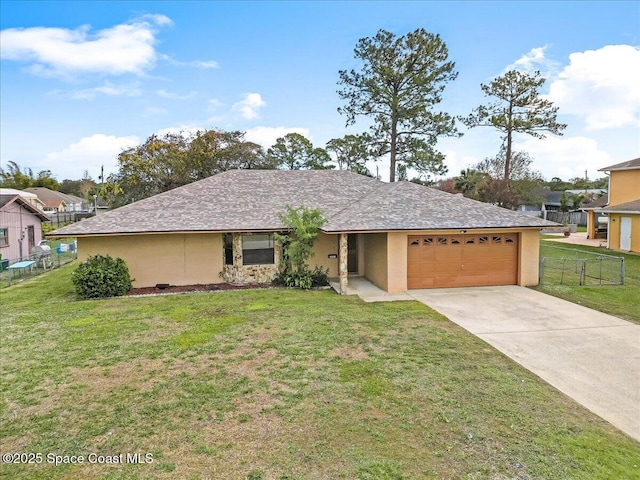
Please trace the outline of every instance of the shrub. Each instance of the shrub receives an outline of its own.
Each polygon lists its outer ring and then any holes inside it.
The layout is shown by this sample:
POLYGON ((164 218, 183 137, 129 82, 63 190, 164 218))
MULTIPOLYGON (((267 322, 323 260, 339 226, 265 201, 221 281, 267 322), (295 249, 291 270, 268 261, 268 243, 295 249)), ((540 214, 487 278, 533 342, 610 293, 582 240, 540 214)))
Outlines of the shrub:
POLYGON ((279 273, 273 281, 274 284, 284 286, 305 289, 307 289, 329 285, 328 269, 324 270, 317 266, 312 271, 305 268, 298 270, 286 270, 279 273))
POLYGON ((327 222, 318 209, 310 209, 305 207, 293 208, 287 205, 287 213, 280 215, 280 220, 290 229, 288 234, 275 234, 275 238, 283 245, 283 258, 281 259, 280 272, 274 280, 273 284, 306 289, 321 286, 328 285, 328 268, 326 272, 317 266, 312 272, 306 263, 313 253, 312 248, 321 227, 327 222))
POLYGON ((79 265, 72 275, 72 280, 77 294, 83 299, 100 298, 104 298, 125 295, 132 287, 132 280, 130 276, 128 268, 124 260, 120 258, 113 259, 109 256, 95 255, 97 256, 91 256, 84 262, 79 265))

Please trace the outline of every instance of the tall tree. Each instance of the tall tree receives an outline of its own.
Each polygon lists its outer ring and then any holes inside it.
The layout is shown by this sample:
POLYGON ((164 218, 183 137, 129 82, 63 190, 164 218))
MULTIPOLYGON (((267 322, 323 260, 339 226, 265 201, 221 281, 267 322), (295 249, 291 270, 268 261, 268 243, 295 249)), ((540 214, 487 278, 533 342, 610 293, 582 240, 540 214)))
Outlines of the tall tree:
POLYGON ((346 135, 343 137, 330 140, 326 145, 326 150, 335 154, 336 159, 339 169, 351 171, 371 177, 373 175, 366 166, 366 161, 371 157, 368 148, 370 141, 370 137, 366 134, 360 135, 346 135))
POLYGON ((554 107, 552 102, 540 97, 539 90, 546 80, 537 71, 533 75, 515 70, 511 70, 486 85, 481 83, 481 88, 487 97, 493 97, 498 99, 486 105, 479 105, 467 118, 461 118, 464 124, 470 128, 481 126, 487 126, 495 128, 503 134, 503 143, 505 151, 505 159, 503 179, 508 182, 511 177, 513 134, 518 133, 524 133, 540 139, 545 138, 544 132, 561 135, 567 124, 557 123, 557 117, 558 107, 554 107))
POLYGON ((362 70, 339 70, 339 84, 343 88, 337 91, 341 99, 346 101, 346 105, 337 110, 347 116, 346 126, 355 124, 357 117, 364 116, 371 122, 371 148, 377 158, 388 154, 390 159, 390 182, 395 181, 397 163, 402 163, 428 171, 435 165, 442 165, 444 156, 435 149, 438 137, 458 135, 454 118, 445 113, 433 111, 441 101, 441 95, 448 82, 455 79, 454 63, 448 60, 448 50, 441 38, 422 29, 418 29, 399 38, 385 30, 379 30, 374 38, 367 37, 359 40, 354 51, 355 58, 362 61, 362 70))
POLYGON ((5 168, 0 167, 0 186, 7 188, 12 188, 21 190, 26 188, 35 187, 43 187, 55 190, 59 189, 59 184, 50 170, 43 170, 34 175, 33 170, 27 167, 21 168, 15 161, 8 161, 5 168))
POLYGON ((180 133, 172 133, 161 136, 152 135, 141 145, 127 149, 118 155, 119 171, 108 178, 106 184, 109 185, 108 197, 113 199, 112 206, 118 206, 138 200, 232 169, 269 168, 262 149, 259 145, 244 140, 244 132, 229 132, 218 130, 204 130, 191 135, 180 133))
POLYGON ((275 144, 268 149, 267 154, 267 161, 276 168, 293 170, 308 169, 331 169, 335 167, 329 163, 331 159, 328 153, 323 148, 314 148, 312 142, 302 135, 297 133, 289 133, 284 136, 277 139, 275 144))

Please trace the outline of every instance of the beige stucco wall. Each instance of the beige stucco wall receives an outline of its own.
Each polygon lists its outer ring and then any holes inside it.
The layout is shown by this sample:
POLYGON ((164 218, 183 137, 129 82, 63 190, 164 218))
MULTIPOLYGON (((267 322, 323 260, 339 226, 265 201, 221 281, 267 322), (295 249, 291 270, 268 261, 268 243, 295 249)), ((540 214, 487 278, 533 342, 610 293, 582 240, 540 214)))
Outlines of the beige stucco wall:
POLYGON ((640 169, 636 169, 634 170, 614 171, 610 173, 609 205, 612 206, 636 200, 639 198, 638 191, 638 185, 640 185, 640 169))
POLYGON ((539 259, 540 237, 539 231, 537 230, 525 230, 520 232, 519 245, 519 262, 518 285, 525 286, 531 286, 539 284, 539 259))
MULTIPOLYGON (((407 248, 409 235, 437 234, 450 235, 456 233, 449 230, 431 230, 429 231, 394 232, 388 232, 387 253, 389 260, 386 290, 390 292, 403 291, 407 290, 407 248)), ((468 234, 497 233, 519 233, 519 260, 518 285, 527 286, 538 284, 539 255, 539 229, 524 230, 510 229, 479 229, 477 230, 468 230, 468 234)))
POLYGON ((124 259, 134 280, 133 284, 135 288, 154 286, 159 283, 167 283, 173 285, 208 284, 223 282, 219 276, 223 266, 223 254, 222 235, 211 233, 193 233, 185 234, 178 233, 174 234, 140 235, 127 235, 96 237, 78 237, 78 256, 81 261, 92 255, 101 254, 124 259))
POLYGON ((609 216, 609 231, 608 229, 609 248, 613 250, 620 250, 620 239, 621 217, 631 217, 631 246, 630 251, 633 252, 640 253, 640 215, 628 214, 621 214, 611 213, 609 216))
POLYGON ((307 262, 310 268, 312 269, 318 266, 324 269, 329 268, 329 277, 337 277, 339 274, 339 259, 337 258, 339 251, 339 234, 328 234, 320 233, 315 242, 313 248, 313 254, 307 262), (337 255, 334 260, 327 257, 331 254, 337 255))
POLYGON ((387 290, 388 280, 388 254, 387 233, 376 233, 374 234, 362 234, 362 244, 364 252, 363 273, 366 278, 380 288, 387 290))

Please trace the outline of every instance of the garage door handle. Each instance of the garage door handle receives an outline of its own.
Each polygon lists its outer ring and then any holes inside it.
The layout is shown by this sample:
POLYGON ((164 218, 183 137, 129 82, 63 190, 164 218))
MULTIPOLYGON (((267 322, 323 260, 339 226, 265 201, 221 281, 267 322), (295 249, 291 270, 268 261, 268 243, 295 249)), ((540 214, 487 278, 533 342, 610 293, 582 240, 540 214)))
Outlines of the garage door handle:
POLYGON ((464 270, 464 265, 461 265, 461 270, 464 270))

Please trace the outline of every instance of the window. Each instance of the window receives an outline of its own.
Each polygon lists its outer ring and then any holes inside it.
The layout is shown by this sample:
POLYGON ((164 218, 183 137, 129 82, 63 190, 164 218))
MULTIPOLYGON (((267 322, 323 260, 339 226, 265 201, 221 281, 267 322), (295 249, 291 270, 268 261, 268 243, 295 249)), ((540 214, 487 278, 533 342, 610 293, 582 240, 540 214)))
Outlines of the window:
POLYGON ((486 236, 481 236, 477 239, 479 240, 479 244, 484 244, 488 243, 489 238, 486 236))
POLYGON ((468 244, 475 244, 475 238, 473 237, 468 237, 470 238, 466 238, 465 243, 468 244))
POLYGON ((410 246, 418 246, 420 244, 419 240, 411 240, 410 242, 410 246))
POLYGON ((243 234, 242 240, 243 244, 243 265, 274 264, 274 245, 273 234, 243 234))
POLYGON ((445 237, 438 237, 437 241, 438 245, 447 245, 447 238, 445 237))
POLYGON ((8 229, 6 228, 0 228, 0 246, 5 246, 9 245, 8 229))
POLYGON ((508 243, 514 243, 514 239, 511 237, 505 237, 505 242, 508 243))
POLYGON ((502 237, 500 236, 494 236, 492 237, 493 243, 502 243, 502 237))
POLYGON ((224 261, 225 265, 233 265, 233 238, 232 234, 224 234, 224 261))
POLYGON ((423 239, 423 245, 425 245, 429 246, 433 244, 433 238, 429 237, 423 239))

